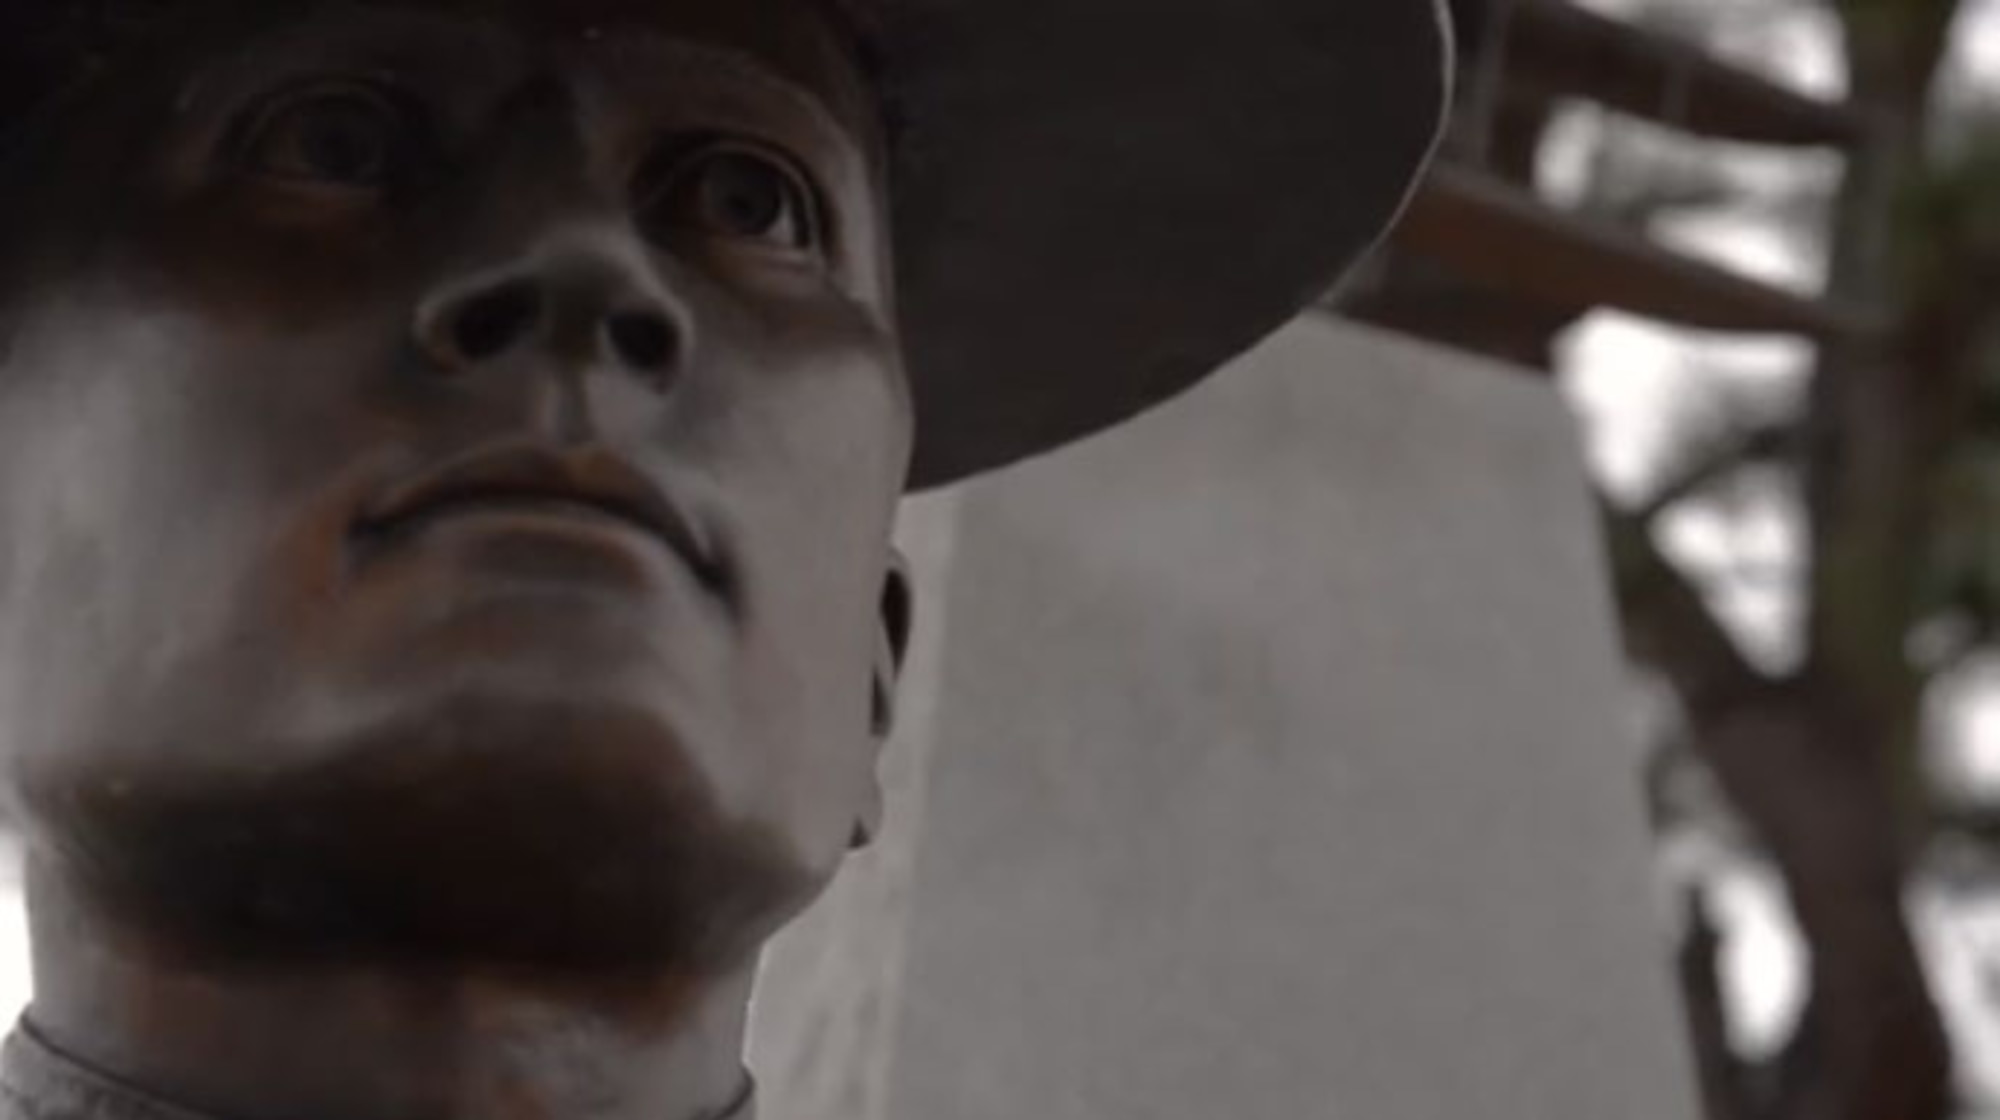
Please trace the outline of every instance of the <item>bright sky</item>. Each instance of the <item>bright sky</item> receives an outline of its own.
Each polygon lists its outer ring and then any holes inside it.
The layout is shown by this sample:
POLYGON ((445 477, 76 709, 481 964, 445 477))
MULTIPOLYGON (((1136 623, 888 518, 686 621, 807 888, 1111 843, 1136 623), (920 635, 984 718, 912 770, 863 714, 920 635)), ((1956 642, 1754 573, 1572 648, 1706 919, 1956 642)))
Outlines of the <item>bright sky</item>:
MULTIPOLYGON (((1810 350, 1789 338, 1747 339, 1675 331, 1616 313, 1599 313, 1565 341, 1565 386, 1585 419, 1592 459, 1615 493, 1640 494, 1676 446, 1676 434, 1722 407, 1782 409, 1802 391, 1810 350)), ((1797 569, 1801 527, 1795 501, 1772 480, 1754 480, 1737 493, 1680 510, 1663 525, 1662 546, 1677 560, 1708 576, 1711 599, 1749 653, 1770 667, 1784 667, 1796 654, 1800 607, 1787 574, 1797 569)), ((1820 281, 1821 263, 1761 223, 1723 214, 1677 224, 1664 233, 1682 248, 1778 284, 1810 292, 1820 281)), ((1945 764, 1967 784, 2000 792, 2000 673, 1979 666, 1942 714, 1959 749, 1945 764)), ((1831 26, 1809 6, 1771 42, 1769 33, 1720 41, 1718 49, 1785 66, 1781 78, 1801 87, 1827 93, 1840 87, 1831 26)), ((1956 96, 2000 102, 2000 0, 1970 0, 1952 67, 1956 96)), ((1826 181, 1835 169, 1826 158, 1737 150, 1743 181, 1775 189, 1787 183, 1826 181)), ((1558 185, 1581 177, 1582 153, 1605 128, 1624 127, 1581 109, 1564 121, 1544 170, 1558 185)), ((1593 6, 1616 12, 1637 7, 1644 0, 1588 0, 1593 6)))
MULTIPOLYGON (((1802 391, 1810 352, 1793 340, 1708 337, 1664 328, 1615 313, 1600 313, 1571 335, 1562 354, 1565 387, 1584 420, 1592 462, 1612 489, 1627 496, 1643 493, 1684 430, 1723 407, 1782 409, 1802 391)), ((1761 479, 1678 512, 1661 527, 1661 545, 1676 560, 1702 576, 1712 603, 1751 657, 1774 669, 1797 657, 1800 604, 1792 588, 1800 557, 1801 524, 1796 500, 1775 479, 1761 479)), ((1787 1035, 1803 998, 1803 957, 1772 872, 1713 853, 1683 851, 1669 854, 1669 874, 1684 875, 1698 864, 1709 886, 1710 903, 1729 935, 1722 966, 1735 999, 1733 1032, 1751 1050, 1768 1051, 1787 1035)), ((2000 1019, 1987 1001, 2000 989, 2000 899, 1970 899, 1919 888, 1910 906, 1941 1003, 1959 1041, 1965 1086, 1990 1109, 1983 1116, 2000 1117, 2000 1019)), ((1965 787, 2000 792, 2000 659, 1969 668, 1936 707, 1954 749, 1942 763, 1965 787)), ((1726 215, 1678 225, 1666 233, 1682 248, 1781 285, 1812 291, 1820 281, 1820 262, 1755 221, 1726 215)), ((1808 5, 1776 35, 1731 32, 1714 46, 1803 89, 1830 95, 1842 87, 1830 24, 1808 5)), ((1951 69, 1955 98, 2000 102, 2000 0, 1969 0, 1951 69)), ((1616 124, 1599 113, 1578 111, 1565 121, 1543 171, 1555 186, 1577 188, 1591 140, 1616 124)), ((1737 151, 1746 183, 1774 187, 1833 174, 1825 159, 1737 151)), ((1645 0, 1586 0, 1591 6, 1616 13, 1636 9, 1645 0)))
POLYGON ((0 1025, 11 1024, 27 1003, 31 992, 31 979, 28 964, 28 938, 21 892, 20 863, 16 843, 11 834, 0 833, 0 1025))

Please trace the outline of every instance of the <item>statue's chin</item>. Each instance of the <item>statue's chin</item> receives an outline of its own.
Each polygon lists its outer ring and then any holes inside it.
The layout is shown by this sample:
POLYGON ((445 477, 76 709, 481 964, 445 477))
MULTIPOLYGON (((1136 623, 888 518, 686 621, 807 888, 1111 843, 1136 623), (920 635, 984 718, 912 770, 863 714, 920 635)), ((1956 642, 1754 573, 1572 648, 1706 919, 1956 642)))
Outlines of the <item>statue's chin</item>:
POLYGON ((551 713, 546 720, 503 709, 429 714, 419 728, 380 728, 369 740, 311 752, 320 762, 280 773, 225 779, 175 773, 156 784, 128 780, 112 785, 82 775, 54 776, 25 792, 39 847, 75 890, 168 950, 237 963, 305 963, 305 958, 513 973, 722 973, 745 966, 761 942, 814 888, 777 836, 754 825, 721 819, 706 782, 648 717, 551 713))

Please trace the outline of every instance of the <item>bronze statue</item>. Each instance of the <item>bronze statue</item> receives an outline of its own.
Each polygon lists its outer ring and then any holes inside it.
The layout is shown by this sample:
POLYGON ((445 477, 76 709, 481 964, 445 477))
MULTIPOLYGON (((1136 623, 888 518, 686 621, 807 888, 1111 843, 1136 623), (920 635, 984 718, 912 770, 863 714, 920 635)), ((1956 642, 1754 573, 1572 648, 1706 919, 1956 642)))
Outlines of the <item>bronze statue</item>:
POLYGON ((1368 246, 1398 208, 1440 117, 1446 54, 1433 0, 6 0, 0 42, 0 758, 28 853, 37 999, 7 1048, 6 1117, 695 1120, 748 1113, 740 1048, 755 955, 876 825, 875 755, 890 727, 909 596, 888 539, 898 499, 1099 430, 1177 392, 1282 322, 1368 246))

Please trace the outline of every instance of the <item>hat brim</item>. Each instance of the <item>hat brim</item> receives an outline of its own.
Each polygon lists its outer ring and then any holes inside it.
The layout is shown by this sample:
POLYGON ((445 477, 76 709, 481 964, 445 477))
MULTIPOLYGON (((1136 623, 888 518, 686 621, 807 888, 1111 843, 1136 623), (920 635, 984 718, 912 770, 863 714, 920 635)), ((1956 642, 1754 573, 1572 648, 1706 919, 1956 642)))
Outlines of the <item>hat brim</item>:
MULTIPOLYGON (((858 19, 881 58, 899 123, 890 169, 899 308, 918 421, 908 490, 930 489, 1043 452, 1119 422, 1177 394, 1266 336, 1322 293, 1378 239, 1400 210, 1441 129, 1448 92, 1451 48, 1442 0, 832 0, 858 19)), ((0 103, 22 103, 46 81, 32 66, 12 65, 0 79, 0 103)))
POLYGON ((918 427, 909 490, 931 489, 1045 451, 1117 423, 1180 392, 1269 334, 1322 293, 1379 238, 1401 208, 1440 131, 1449 88, 1450 40, 1442 7, 1434 0, 879 0, 868 14, 881 37, 902 125, 891 169, 901 313, 918 427))

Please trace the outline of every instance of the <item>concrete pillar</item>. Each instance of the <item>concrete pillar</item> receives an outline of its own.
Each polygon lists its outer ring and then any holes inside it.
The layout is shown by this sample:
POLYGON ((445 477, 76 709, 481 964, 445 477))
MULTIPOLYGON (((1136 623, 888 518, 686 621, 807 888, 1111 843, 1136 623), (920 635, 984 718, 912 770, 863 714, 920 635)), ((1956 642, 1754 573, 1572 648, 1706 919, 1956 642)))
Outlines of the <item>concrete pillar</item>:
POLYGON ((1547 386, 1455 355, 1324 321, 1302 322, 1208 385, 1126 430, 913 507, 906 529, 920 571, 920 633, 903 734, 886 759, 890 831, 771 953, 758 1002, 753 1052, 772 1120, 1153 1120, 1237 1116, 1379 1120, 1692 1118, 1695 1113, 1650 892, 1636 744, 1626 721, 1606 585, 1571 420, 1547 386))

